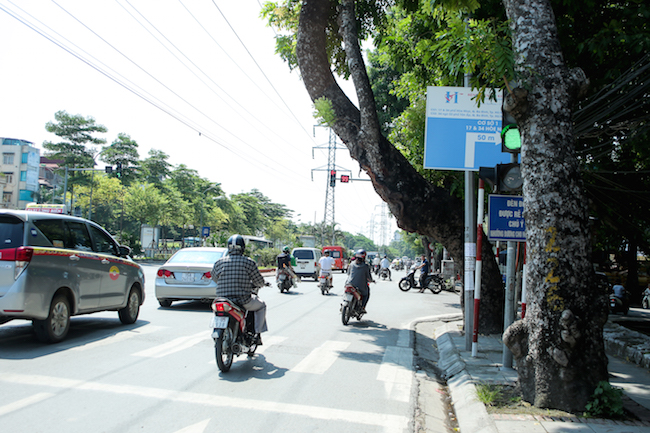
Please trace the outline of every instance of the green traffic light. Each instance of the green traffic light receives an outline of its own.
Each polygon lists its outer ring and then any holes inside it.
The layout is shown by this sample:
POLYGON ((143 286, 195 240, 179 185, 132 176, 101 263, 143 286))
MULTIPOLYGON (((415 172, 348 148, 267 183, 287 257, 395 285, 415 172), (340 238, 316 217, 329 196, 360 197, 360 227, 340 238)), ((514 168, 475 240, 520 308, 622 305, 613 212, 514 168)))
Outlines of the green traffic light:
POLYGON ((510 124, 505 126, 502 130, 501 135, 503 147, 502 151, 511 152, 515 153, 520 151, 521 145, 521 140, 520 133, 516 124, 510 124))

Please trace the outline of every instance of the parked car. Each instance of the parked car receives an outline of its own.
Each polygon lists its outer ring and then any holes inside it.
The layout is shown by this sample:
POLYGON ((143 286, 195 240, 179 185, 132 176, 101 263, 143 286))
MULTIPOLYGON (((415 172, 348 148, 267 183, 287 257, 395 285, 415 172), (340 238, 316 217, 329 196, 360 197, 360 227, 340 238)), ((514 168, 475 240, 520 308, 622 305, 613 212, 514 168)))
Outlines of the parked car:
POLYGON ((192 247, 179 250, 162 266, 158 269, 155 284, 155 295, 161 307, 170 307, 173 301, 186 300, 200 300, 206 302, 210 302, 216 298, 216 284, 211 277, 211 272, 215 262, 227 253, 227 248, 211 247, 192 247))
POLYGON ((145 298, 143 269, 129 257, 131 251, 128 247, 120 245, 102 227, 88 220, 61 214, 54 214, 32 211, 0 210, 0 324, 15 319, 31 320, 38 339, 43 342, 55 343, 64 339, 69 332, 71 316, 102 311, 117 311, 120 320, 127 325, 137 321, 140 307, 145 298))

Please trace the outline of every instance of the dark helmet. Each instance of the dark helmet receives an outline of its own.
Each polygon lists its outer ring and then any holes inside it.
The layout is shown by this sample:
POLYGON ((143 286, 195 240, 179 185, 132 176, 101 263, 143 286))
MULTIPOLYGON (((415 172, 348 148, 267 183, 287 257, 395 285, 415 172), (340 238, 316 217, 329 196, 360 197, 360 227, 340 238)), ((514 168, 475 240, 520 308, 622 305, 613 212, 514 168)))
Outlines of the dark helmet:
POLYGON ((245 240, 241 235, 237 234, 232 236, 228 239, 227 244, 229 254, 234 255, 243 255, 245 248, 245 240))
POLYGON ((362 261, 365 260, 366 256, 366 252, 364 249, 360 249, 356 251, 355 256, 358 259, 362 261))
POLYGON ((383 258, 387 258, 387 255, 384 255, 383 258))
POLYGON ((285 253, 289 253, 290 249, 288 246, 284 246, 282 250, 285 253))

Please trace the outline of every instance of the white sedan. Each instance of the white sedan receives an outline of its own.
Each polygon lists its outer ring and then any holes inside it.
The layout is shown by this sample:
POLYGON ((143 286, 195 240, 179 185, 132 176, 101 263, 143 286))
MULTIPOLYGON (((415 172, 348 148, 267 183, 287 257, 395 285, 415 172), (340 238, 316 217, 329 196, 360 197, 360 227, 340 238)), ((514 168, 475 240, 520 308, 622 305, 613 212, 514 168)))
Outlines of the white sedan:
POLYGON ((155 282, 155 295, 161 307, 170 307, 173 301, 186 300, 201 300, 210 303, 216 296, 216 284, 211 277, 211 273, 214 263, 227 253, 227 248, 207 247, 193 247, 179 250, 162 266, 158 270, 155 282))

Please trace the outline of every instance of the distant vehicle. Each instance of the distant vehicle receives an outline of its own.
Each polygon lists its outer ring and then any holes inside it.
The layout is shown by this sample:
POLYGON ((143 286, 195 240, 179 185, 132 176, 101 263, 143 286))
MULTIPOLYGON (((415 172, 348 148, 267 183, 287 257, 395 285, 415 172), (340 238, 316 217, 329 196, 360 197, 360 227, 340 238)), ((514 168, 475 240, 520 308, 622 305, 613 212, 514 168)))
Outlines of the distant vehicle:
POLYGON ((158 269, 155 284, 155 295, 161 307, 166 308, 171 306, 173 301, 188 300, 200 300, 206 302, 212 302, 216 297, 216 283, 212 280, 211 272, 215 262, 227 253, 227 248, 207 247, 192 247, 179 250, 162 266, 158 269))
POLYGON ((326 246, 322 248, 322 252, 329 251, 330 253, 330 257, 334 258, 335 261, 333 266, 333 270, 339 270, 346 273, 349 263, 345 248, 340 246, 326 246))
POLYGON ((311 277, 316 281, 318 281, 319 273, 319 261, 321 257, 321 250, 314 248, 299 247, 292 250, 292 254, 296 259, 296 265, 294 268, 294 273, 299 276, 311 277))
POLYGON ((120 245, 100 226, 86 219, 53 213, 28 211, 0 210, 0 324, 15 319, 31 319, 37 337, 41 342, 55 343, 64 340, 69 330, 71 316, 104 311, 117 311, 120 321, 125 324, 133 324, 136 320, 145 297, 144 284, 144 274, 142 268, 130 258, 131 248, 120 245))

